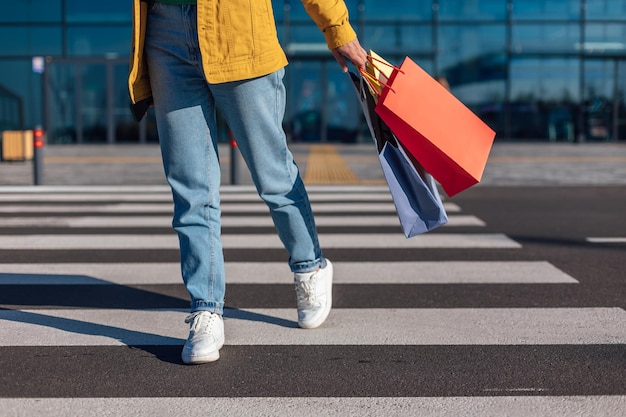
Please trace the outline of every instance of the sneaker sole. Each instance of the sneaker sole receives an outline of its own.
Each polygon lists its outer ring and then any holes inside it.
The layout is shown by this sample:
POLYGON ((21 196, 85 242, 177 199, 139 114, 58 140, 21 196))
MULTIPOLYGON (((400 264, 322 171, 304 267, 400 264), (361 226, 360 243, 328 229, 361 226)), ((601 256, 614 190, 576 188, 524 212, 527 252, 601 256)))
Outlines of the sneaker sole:
POLYGON ((332 296, 333 274, 333 266, 331 262, 327 259, 327 266, 330 270, 331 278, 328 282, 326 290, 327 296, 328 301, 325 308, 320 316, 315 321, 303 322, 298 322, 299 327, 306 329, 312 329, 316 328, 320 326, 325 322, 328 317, 332 307, 332 296))
POLYGON ((219 344, 217 350, 209 352, 208 354, 202 355, 196 355, 186 354, 186 353, 184 348, 181 357, 183 362, 190 365, 208 363, 217 361, 220 357, 219 350, 224 346, 224 339, 219 344))

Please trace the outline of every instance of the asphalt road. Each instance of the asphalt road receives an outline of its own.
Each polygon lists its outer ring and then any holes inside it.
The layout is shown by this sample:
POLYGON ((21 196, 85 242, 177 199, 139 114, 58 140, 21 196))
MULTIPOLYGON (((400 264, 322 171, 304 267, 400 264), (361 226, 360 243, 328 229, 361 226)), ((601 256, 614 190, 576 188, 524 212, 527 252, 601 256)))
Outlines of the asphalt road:
MULTIPOLYGON (((218 363, 185 367, 179 355, 187 330, 183 321, 189 300, 176 274, 178 254, 168 218, 171 209, 165 188, 75 191, 71 188, 0 192, 0 415, 205 415, 217 407, 223 415, 449 415, 570 415, 621 416, 626 408, 626 241, 626 185, 607 186, 526 187, 477 186, 447 201, 449 225, 406 241, 393 220, 395 214, 385 187, 310 188, 325 254, 335 263, 334 309, 327 323, 315 332, 296 329, 294 290, 284 263, 287 255, 271 241, 260 247, 224 244, 226 261, 231 274, 227 290, 226 343, 218 363)), ((233 187, 225 194, 224 239, 269 239, 274 234, 250 189, 233 187)))

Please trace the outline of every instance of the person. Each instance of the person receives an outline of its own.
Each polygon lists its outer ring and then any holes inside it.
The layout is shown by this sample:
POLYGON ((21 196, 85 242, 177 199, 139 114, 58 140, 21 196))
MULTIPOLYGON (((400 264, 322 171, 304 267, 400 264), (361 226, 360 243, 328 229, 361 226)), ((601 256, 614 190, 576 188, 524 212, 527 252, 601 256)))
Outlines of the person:
POLYGON ((437 75, 435 78, 437 82, 445 88, 445 89, 450 90, 450 86, 448 81, 446 77, 443 75, 437 75))
MULTIPOLYGON (((279 43, 270 0, 133 0, 133 32, 129 80, 129 92, 135 117, 140 120, 150 106, 154 108, 165 174, 173 196, 174 210, 172 225, 178 236, 182 278, 191 300, 190 313, 186 320, 190 327, 181 355, 183 363, 192 364, 216 361, 224 342, 223 311, 224 307, 225 275, 221 236, 220 173, 217 146, 216 109, 223 115, 249 169, 257 191, 268 207, 276 230, 289 255, 288 263, 294 275, 299 327, 316 328, 326 320, 331 309, 333 270, 332 263, 323 256, 307 192, 287 144, 282 122, 286 103, 285 89, 282 80, 287 60, 279 43)), ((343 0, 302 0, 305 9, 322 32, 330 50, 345 73, 349 62, 359 68, 365 67, 367 56, 349 22, 347 9, 343 0)))

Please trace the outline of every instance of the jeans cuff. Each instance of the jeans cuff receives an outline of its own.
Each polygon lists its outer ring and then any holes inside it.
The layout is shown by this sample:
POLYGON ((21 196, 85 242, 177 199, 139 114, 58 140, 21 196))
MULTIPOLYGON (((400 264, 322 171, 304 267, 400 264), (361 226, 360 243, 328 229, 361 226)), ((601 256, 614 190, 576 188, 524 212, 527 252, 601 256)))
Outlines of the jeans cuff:
POLYGON ((324 268, 327 264, 325 258, 321 257, 312 261, 307 261, 295 263, 296 264, 290 263, 291 272, 295 273, 301 273, 312 272, 320 268, 324 268))
POLYGON ((204 300, 196 300, 191 302, 191 312, 193 313, 199 311, 206 311, 218 314, 223 316, 224 303, 220 303, 204 300))

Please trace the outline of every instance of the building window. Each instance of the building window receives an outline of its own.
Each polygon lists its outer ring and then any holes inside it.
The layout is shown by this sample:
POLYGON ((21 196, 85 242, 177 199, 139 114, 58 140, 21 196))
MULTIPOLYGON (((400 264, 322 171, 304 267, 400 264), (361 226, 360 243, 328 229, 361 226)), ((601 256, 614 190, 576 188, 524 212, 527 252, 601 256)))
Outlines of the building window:
POLYGON ((424 24, 419 24, 403 25, 396 23, 394 24, 378 24, 366 25, 364 31, 363 43, 368 49, 372 49, 381 54, 413 55, 422 54, 429 54, 433 52, 433 32, 432 25, 424 24))
POLYGON ((364 18, 369 21, 391 20, 396 21, 419 20, 432 20, 432 1, 400 0, 389 1, 371 0, 363 0, 364 18))
POLYGON ((507 2, 503 0, 439 0, 438 7, 439 16, 442 21, 465 20, 505 20, 507 13, 507 2))
POLYGON ((106 2, 77 0, 65 0, 66 4, 66 16, 67 22, 72 23, 100 22, 113 23, 119 22, 122 23, 130 23, 132 15, 132 2, 127 0, 107 0, 106 2))
POLYGON ((535 53, 539 52, 543 53, 552 52, 575 53, 579 50, 580 40, 580 25, 573 23, 558 24, 554 23, 547 23, 545 24, 515 24, 512 28, 512 42, 511 49, 513 53, 535 53))
POLYGON ((568 21, 580 19, 581 13, 581 0, 514 0, 512 3, 512 18, 515 20, 557 20, 568 21))
POLYGON ((439 67, 442 71, 465 62, 469 62, 479 60, 483 57, 491 56, 495 53, 503 53, 506 49, 506 33, 505 26, 501 24, 467 25, 442 25, 439 26, 439 37, 438 60, 439 67))
POLYGON ((584 48, 586 53, 591 54, 619 54, 626 58, 626 24, 622 23, 607 23, 599 24, 591 23, 586 25, 585 32, 585 39, 584 48))
POLYGON ((0 26, 0 56, 18 56, 31 57, 34 55, 60 55, 62 52, 62 35, 60 26, 42 26, 0 26))
POLYGON ((0 5, 0 23, 14 22, 23 23, 51 22, 61 22, 61 0, 27 0, 11 1, 5 0, 0 5))
POLYGON ((514 58, 510 64, 511 78, 510 114, 511 118, 510 130, 513 138, 527 139, 549 138, 553 140, 574 140, 577 126, 580 99, 578 58, 530 58, 514 58))
POLYGON ((111 57, 128 56, 130 48, 130 29, 126 27, 112 26, 114 27, 100 26, 96 27, 76 26, 72 26, 67 29, 67 47, 68 55, 75 56, 107 56, 111 57))
POLYGON ((585 0, 586 4, 586 19, 592 19, 615 20, 617 19, 622 20, 626 19, 626 2, 619 0, 585 0))

